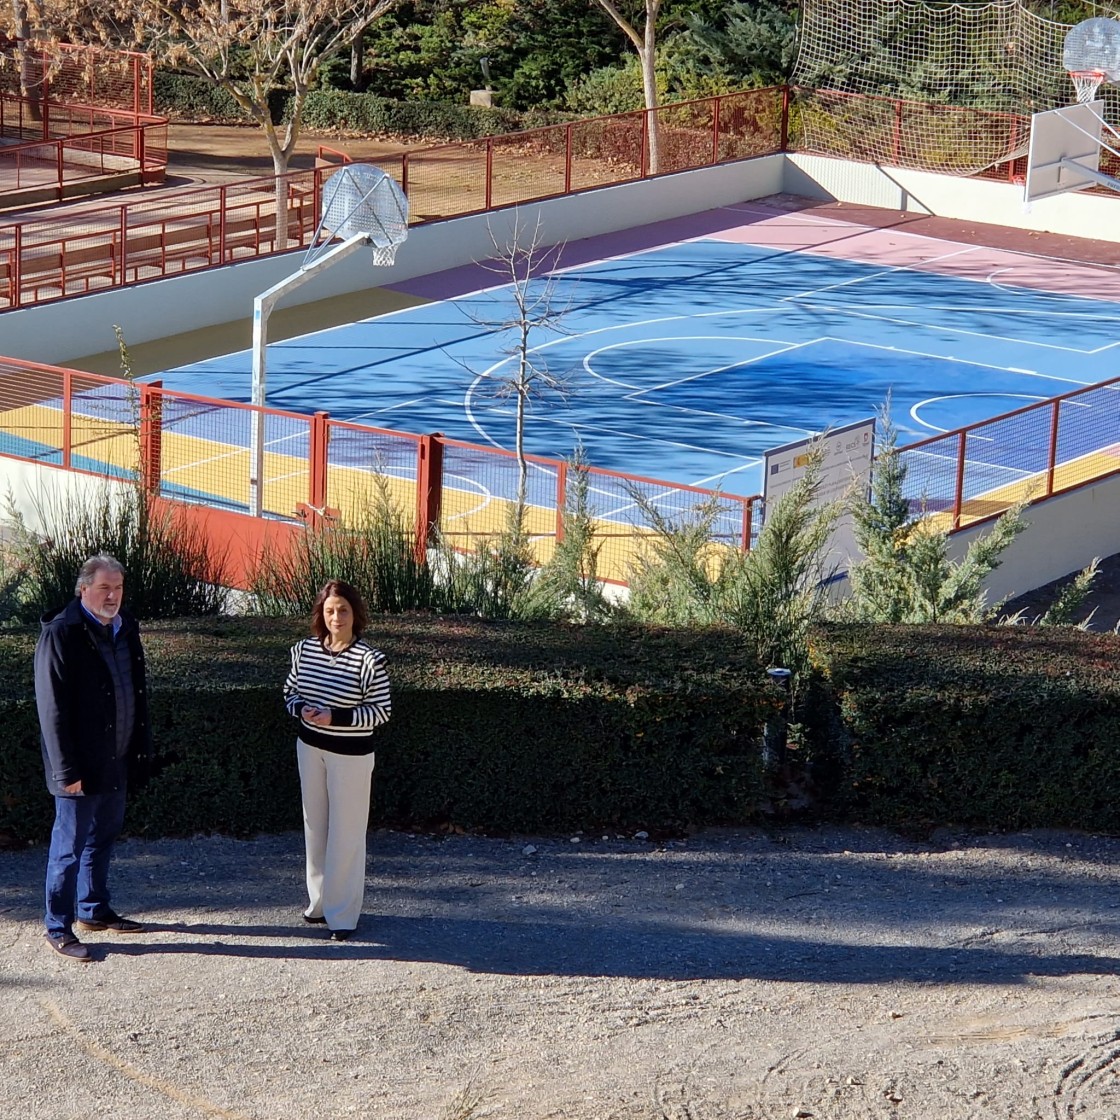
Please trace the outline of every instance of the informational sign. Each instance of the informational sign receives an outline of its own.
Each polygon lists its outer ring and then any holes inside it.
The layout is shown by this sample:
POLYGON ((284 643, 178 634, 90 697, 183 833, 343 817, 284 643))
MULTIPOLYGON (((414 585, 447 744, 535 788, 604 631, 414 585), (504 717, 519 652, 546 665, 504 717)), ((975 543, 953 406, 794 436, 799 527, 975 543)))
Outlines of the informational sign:
MULTIPOLYGON (((864 496, 869 493, 874 447, 875 418, 871 418, 766 451, 764 457, 764 483, 763 494, 765 509, 769 510, 804 475, 814 453, 821 454, 820 483, 815 504, 822 505, 846 498, 854 492, 864 496)), ((860 555, 855 540, 851 514, 845 511, 837 522, 831 538, 825 563, 827 570, 835 569, 836 577, 846 572, 852 560, 860 555)))

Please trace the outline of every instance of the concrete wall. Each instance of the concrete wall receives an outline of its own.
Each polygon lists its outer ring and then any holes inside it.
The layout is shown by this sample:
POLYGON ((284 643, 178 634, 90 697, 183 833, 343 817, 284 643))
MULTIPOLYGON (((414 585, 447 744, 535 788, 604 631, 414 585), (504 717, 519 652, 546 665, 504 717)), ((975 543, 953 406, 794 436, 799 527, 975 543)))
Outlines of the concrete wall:
MULTIPOLYGON (((540 217, 544 245, 576 240, 704 211, 781 191, 784 157, 778 155, 650 180, 479 215, 414 226, 391 267, 374 269, 366 252, 355 253, 286 297, 280 306, 295 305, 373 288, 492 257, 494 240, 505 242, 515 220, 532 227, 540 217)), ((192 273, 0 315, 0 355, 56 365, 87 355, 116 350, 113 324, 120 325, 130 346, 253 316, 253 298, 298 269, 305 255, 301 251, 192 273)))
POLYGON ((1075 193, 1034 202, 1029 212, 1023 206, 1023 186, 1010 183, 959 178, 952 176, 800 154, 786 156, 782 190, 809 198, 838 201, 1030 230, 1120 242, 1120 195, 1075 193))
MULTIPOLYGON (((1120 553, 1120 478, 1112 477, 1042 501, 1029 507, 1024 516, 1030 525, 1004 553, 1003 562, 985 581, 990 603, 1024 593, 1081 569, 1095 557, 1102 558, 1120 553)), ((950 555, 961 557, 971 542, 990 529, 990 525, 962 530, 952 536, 950 555)))

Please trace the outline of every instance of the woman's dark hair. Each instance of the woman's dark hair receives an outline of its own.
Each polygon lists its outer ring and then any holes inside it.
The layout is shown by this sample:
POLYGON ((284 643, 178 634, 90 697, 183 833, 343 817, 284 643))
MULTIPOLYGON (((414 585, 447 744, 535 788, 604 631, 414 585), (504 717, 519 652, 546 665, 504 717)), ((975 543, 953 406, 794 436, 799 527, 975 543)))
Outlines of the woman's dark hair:
POLYGON ((328 637, 328 629, 324 620, 324 604, 327 598, 335 596, 345 599, 350 606, 354 616, 353 633, 355 637, 361 636, 369 621, 368 611, 360 594, 350 583, 340 580, 330 580, 319 590, 313 605, 311 617, 311 632, 320 639, 328 637))

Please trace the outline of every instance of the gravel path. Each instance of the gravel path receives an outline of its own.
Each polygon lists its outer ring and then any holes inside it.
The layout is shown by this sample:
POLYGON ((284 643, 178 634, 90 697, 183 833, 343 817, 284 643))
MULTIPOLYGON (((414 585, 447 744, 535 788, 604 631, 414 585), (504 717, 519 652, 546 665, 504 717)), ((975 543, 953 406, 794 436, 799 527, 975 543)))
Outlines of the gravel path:
POLYGON ((113 882, 121 911, 151 923, 143 936, 86 935, 97 960, 85 966, 59 959, 42 942, 39 912, 43 849, 0 852, 0 1099, 25 1120, 67 1120, 107 1114, 157 1120, 308 1120, 313 1117, 550 1120, 773 1120, 780 1118, 1114 1118, 1120 1114, 1120 840, 1072 834, 937 838, 920 844, 877 830, 715 831, 661 844, 639 837, 534 839, 432 838, 378 831, 372 837, 367 913, 356 939, 340 945, 300 922, 301 838, 130 840, 119 849, 113 882))

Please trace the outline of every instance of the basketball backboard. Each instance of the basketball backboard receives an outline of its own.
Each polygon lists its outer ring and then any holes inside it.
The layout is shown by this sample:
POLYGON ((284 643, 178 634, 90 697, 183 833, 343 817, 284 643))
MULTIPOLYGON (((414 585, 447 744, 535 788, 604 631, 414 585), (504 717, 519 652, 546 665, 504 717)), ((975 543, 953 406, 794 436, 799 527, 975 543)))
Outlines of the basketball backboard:
POLYGON ((1104 101, 1096 100, 1088 103, 1076 104, 1037 114, 1032 117, 1024 202, 1028 206, 1034 201, 1086 188, 1100 182, 1099 171, 1102 143, 1104 101))

